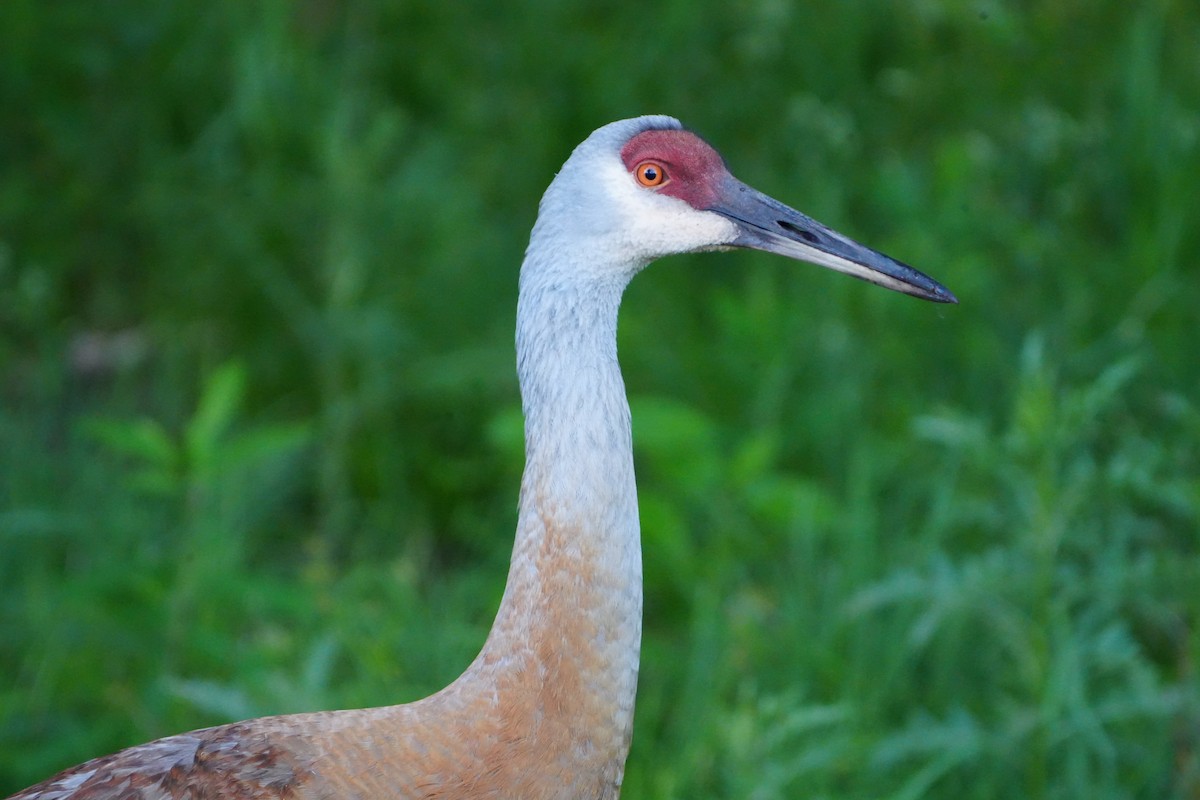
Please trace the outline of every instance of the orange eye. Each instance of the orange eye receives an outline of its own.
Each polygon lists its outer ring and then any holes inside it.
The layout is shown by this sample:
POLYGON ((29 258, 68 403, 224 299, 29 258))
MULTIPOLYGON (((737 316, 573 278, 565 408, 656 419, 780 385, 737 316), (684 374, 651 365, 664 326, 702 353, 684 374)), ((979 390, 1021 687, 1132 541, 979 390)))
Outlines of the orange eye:
POLYGON ((664 166, 658 162, 654 161, 644 161, 637 166, 635 170, 635 174, 638 181, 642 186, 649 187, 656 187, 662 185, 667 179, 666 171, 664 166))

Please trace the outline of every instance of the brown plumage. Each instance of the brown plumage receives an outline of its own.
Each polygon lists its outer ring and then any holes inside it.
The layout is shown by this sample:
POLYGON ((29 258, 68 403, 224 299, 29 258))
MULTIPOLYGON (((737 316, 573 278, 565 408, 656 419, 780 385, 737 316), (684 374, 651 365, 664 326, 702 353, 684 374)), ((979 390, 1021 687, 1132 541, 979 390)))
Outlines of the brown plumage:
POLYGON ((670 117, 642 117, 601 127, 576 149, 544 194, 521 272, 517 322, 517 363, 526 422, 526 461, 512 562, 501 607, 482 651, 459 679, 430 697, 406 705, 261 718, 169 737, 79 765, 13 796, 12 800, 338 800, 510 798, 529 800, 617 798, 630 744, 641 632, 641 556, 629 413, 616 356, 616 313, 627 282, 651 260, 672 253, 740 247, 765 250, 826 266, 924 299, 954 303, 953 295, 927 276, 854 242, 735 180, 713 149, 670 117))

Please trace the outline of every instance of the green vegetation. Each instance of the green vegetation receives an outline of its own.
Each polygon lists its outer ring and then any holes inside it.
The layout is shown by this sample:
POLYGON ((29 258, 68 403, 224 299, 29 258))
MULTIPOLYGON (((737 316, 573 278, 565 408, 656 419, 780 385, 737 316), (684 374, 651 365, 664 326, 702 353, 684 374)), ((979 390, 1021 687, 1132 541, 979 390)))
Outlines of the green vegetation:
POLYGON ((621 349, 634 415, 648 582, 643 678, 625 798, 1195 798, 1200 796, 1200 202, 1200 5, 1191 0, 1080 4, 1067 2, 645 3, 262 2, 2 2, 0 20, 0 796, 84 759, 169 733, 248 716, 412 700, 452 680, 480 647, 503 586, 521 467, 520 419, 511 348, 518 265, 541 191, 573 146, 600 123, 645 112, 675 113, 720 148, 742 179, 943 280, 963 302, 953 309, 921 303, 834 274, 749 252, 662 262, 634 281, 622 312, 621 349))

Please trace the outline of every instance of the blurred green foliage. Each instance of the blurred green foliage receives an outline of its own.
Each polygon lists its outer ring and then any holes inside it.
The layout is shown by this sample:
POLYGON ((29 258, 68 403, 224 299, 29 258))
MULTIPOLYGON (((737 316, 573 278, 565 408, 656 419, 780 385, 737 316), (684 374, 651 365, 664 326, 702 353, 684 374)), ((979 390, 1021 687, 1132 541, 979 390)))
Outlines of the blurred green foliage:
POLYGON ((1123 4, 925 0, 921 2, 541 3, 353 2, 63 3, 5 0, 0 22, 0 795, 72 763, 153 737, 252 715, 408 701, 446 684, 480 647, 503 586, 521 464, 520 418, 511 347, 517 269, 540 192, 572 147, 599 123, 642 113, 674 113, 711 140, 745 181, 941 278, 963 301, 956 309, 921 304, 835 275, 750 253, 669 259, 636 279, 622 312, 621 349, 633 408, 645 540, 647 616, 637 725, 626 798, 1194 798, 1200 795, 1200 370, 1196 352, 1200 297, 1200 5, 1184 0, 1123 4))

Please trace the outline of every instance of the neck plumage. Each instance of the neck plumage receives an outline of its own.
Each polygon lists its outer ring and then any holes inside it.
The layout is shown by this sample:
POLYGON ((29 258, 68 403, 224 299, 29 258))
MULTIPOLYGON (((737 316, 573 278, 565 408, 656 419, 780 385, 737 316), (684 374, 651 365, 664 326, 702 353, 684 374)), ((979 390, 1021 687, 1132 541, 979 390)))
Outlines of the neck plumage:
POLYGON ((629 411, 616 354, 617 309, 627 278, 594 283, 540 263, 531 254, 523 267, 517 321, 517 361, 525 418, 526 465, 521 488, 516 538, 507 584, 496 620, 484 648, 462 679, 478 686, 491 686, 514 724, 530 727, 513 735, 529 736, 544 758, 575 778, 590 772, 601 786, 619 787, 631 734, 641 632, 642 596, 641 554, 629 411))
POLYGON ((526 420, 526 459, 512 562, 501 605, 485 645, 470 667, 446 689, 412 704, 332 715, 338 746, 371 760, 374 779, 392 794, 407 797, 521 797, 530 800, 613 800, 619 793, 631 737, 641 632, 642 594, 641 554, 629 411, 616 356, 616 322, 621 293, 637 268, 605 270, 612 279, 584 279, 571 265, 542 261, 538 255, 555 249, 531 246, 522 270, 517 322, 518 370, 526 420), (391 752, 385 762, 377 753, 384 747, 391 752))

